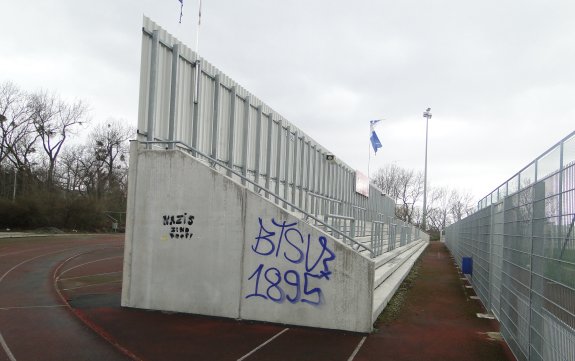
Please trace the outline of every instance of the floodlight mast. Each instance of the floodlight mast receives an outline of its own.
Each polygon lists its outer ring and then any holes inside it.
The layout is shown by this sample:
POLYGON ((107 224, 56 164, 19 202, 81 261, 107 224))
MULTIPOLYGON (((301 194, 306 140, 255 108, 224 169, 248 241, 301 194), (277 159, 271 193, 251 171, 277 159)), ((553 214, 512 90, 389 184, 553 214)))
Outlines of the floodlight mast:
POLYGON ((425 232, 427 228, 426 220, 427 214, 427 169, 428 147, 428 123, 430 118, 432 118, 431 108, 427 108, 423 115, 426 119, 426 132, 425 151, 425 155, 424 178, 424 182, 423 209, 422 228, 425 232))

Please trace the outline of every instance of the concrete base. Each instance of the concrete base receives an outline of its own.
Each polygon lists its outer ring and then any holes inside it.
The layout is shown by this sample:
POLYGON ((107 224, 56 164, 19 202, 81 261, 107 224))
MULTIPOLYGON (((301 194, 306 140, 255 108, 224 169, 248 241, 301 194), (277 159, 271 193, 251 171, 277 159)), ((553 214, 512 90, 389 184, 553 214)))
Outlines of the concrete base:
POLYGON ((375 313, 384 307, 413 264, 412 259, 424 249, 424 242, 412 243, 393 252, 394 257, 385 262, 368 258, 317 228, 297 218, 266 198, 250 190, 180 150, 146 150, 138 148, 138 143, 133 142, 131 152, 122 306, 161 310, 361 332, 371 332, 375 313), (384 276, 375 272, 375 266, 388 267, 384 276), (376 273, 382 285, 374 283, 376 273), (390 290, 381 297, 383 288, 390 290))

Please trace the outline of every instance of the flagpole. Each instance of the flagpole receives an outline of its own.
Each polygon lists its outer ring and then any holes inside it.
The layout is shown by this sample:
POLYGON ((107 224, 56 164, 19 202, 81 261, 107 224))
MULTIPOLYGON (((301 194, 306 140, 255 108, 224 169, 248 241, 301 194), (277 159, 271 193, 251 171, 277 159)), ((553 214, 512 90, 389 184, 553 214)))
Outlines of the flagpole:
MULTIPOLYGON (((368 142, 368 165, 367 169, 368 183, 369 185, 370 173, 370 166, 371 150, 371 146, 372 148, 371 142, 368 142)), ((370 131, 369 135, 371 136, 371 129, 372 127, 370 125, 370 131)))
POLYGON ((199 40, 201 20, 201 16, 202 0, 199 0, 198 22, 198 26, 196 34, 196 53, 199 60, 199 40))
POLYGON ((381 148, 381 144, 375 133, 374 129, 376 124, 382 121, 382 119, 377 119, 375 120, 370 120, 370 134, 369 132, 370 138, 370 142, 368 145, 369 152, 368 161, 368 168, 367 172, 368 180, 370 179, 370 168, 371 150, 372 146, 374 148, 374 152, 376 153, 378 148, 381 148), (372 140, 372 135, 376 139, 372 140), (377 141, 377 145, 376 145, 375 140, 376 140, 377 141))

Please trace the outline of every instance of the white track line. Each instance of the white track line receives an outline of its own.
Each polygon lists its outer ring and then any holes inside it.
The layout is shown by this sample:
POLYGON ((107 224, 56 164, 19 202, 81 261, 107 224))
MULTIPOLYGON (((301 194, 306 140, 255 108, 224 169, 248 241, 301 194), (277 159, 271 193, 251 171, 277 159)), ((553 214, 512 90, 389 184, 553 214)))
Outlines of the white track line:
POLYGON ((115 272, 110 272, 95 274, 86 275, 74 277, 66 278, 60 278, 59 281, 65 281, 83 278, 100 276, 109 275, 113 274, 122 273, 122 271, 113 271, 115 272))
POLYGON ((0 282, 2 282, 7 275, 13 271, 13 270, 26 263, 42 257, 44 257, 52 254, 61 253, 76 248, 74 247, 70 247, 72 248, 67 248, 63 250, 56 251, 40 255, 23 261, 14 266, 4 273, 0 278, 0 282))
POLYGON ((11 352, 6 343, 3 337, 1 331, 0 333, 0 344, 6 353, 10 361, 17 361, 16 359, 11 352))
POLYGON ((73 290, 77 289, 90 287, 103 285, 115 283, 120 283, 123 281, 121 280, 118 280, 114 281, 104 282, 98 283, 85 285, 81 286, 62 289, 62 291, 66 291, 73 290))
POLYGON ((99 259, 83 263, 70 268, 63 271, 57 276, 57 280, 61 280, 61 278, 60 277, 66 273, 72 270, 89 264, 107 260, 115 259, 124 257, 123 256, 124 255, 119 256, 116 256, 99 259))
POLYGON ((361 348, 367 337, 368 336, 364 336, 360 341, 358 345, 357 346, 354 351, 348 359, 347 361, 353 361, 353 360, 361 348))
POLYGON ((263 343, 248 353, 237 360, 237 361, 241 361, 245 359, 263 347, 268 344, 276 338, 278 337, 285 332, 289 330, 289 328, 285 328, 285 329, 281 331, 263 343))
MULTIPOLYGON (((30 258, 19 263, 11 268, 3 274, 0 278, 0 284, 4 280, 6 276, 12 272, 15 269, 24 264, 39 258, 47 256, 54 254, 61 253, 77 248, 77 246, 73 246, 75 247, 70 247, 56 251, 47 253, 37 256, 30 258)), ((16 361, 16 359, 9 348, 0 331, 0 344, 7 355, 10 361, 16 361)), ((90 246, 108 245, 109 244, 95 244, 90 246)))
MULTIPOLYGON (((39 258, 58 253, 62 253, 69 250, 73 249, 74 247, 70 248, 67 248, 63 250, 56 251, 45 254, 40 255, 23 261, 14 266, 4 273, 0 278, 0 284, 8 274, 18 267, 24 264, 39 258)), ((11 361, 16 361, 16 360, 11 351, 0 332, 0 344, 10 360, 11 361)))

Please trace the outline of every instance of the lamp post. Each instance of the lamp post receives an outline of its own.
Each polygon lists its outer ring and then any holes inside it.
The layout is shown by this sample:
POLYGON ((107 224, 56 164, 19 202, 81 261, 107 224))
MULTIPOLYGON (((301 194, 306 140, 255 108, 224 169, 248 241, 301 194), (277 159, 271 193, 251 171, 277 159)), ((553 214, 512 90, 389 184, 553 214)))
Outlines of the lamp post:
POLYGON ((425 158, 424 179, 423 212, 422 227, 424 232, 426 230, 427 202, 427 156, 428 150, 427 152, 428 144, 428 124, 429 120, 432 116, 431 112, 431 108, 427 108, 423 115, 426 119, 426 130, 425 153, 425 158))

